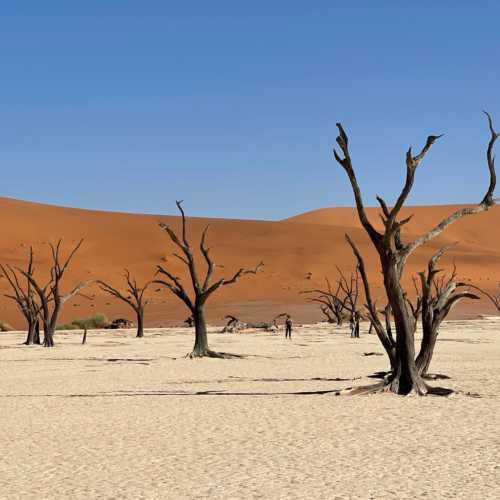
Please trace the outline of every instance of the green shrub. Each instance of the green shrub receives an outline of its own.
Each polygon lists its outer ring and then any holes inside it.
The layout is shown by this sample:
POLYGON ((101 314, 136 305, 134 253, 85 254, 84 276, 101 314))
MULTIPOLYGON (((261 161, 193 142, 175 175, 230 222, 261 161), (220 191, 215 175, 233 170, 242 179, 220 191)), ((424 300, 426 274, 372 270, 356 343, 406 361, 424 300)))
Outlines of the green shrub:
POLYGON ((109 323, 107 317, 103 314, 95 314, 85 318, 77 318, 66 324, 58 325, 56 329, 59 330, 74 330, 87 328, 88 329, 96 329, 105 328, 109 323))
POLYGON ((80 328, 80 327, 72 323, 68 323, 64 324, 58 325, 56 327, 56 330, 79 330, 80 328))
POLYGON ((12 331, 14 330, 12 326, 5 321, 4 320, 0 320, 0 332, 5 332, 12 331))

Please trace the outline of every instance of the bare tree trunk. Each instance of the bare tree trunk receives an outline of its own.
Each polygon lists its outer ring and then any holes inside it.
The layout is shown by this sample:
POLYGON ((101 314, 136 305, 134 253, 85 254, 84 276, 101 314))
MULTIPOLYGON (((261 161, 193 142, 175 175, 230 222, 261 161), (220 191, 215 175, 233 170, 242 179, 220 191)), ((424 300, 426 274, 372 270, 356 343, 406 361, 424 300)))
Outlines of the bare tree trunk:
POLYGON ((35 344, 36 328, 35 323, 36 325, 36 320, 29 320, 28 323, 28 329, 27 336, 26 340, 24 344, 27 345, 31 345, 35 344))
POLYGON ((390 386, 391 392, 405 395, 413 392, 420 395, 425 395, 427 392, 427 386, 417 370, 415 359, 414 334, 414 326, 407 308, 407 303, 400 284, 395 262, 387 264, 382 262, 385 288, 390 303, 396 329, 397 333, 396 340, 396 352, 395 369, 392 375, 390 386))
POLYGON ((34 343, 34 344, 39 345, 41 345, 40 334, 40 324, 38 319, 36 319, 35 324, 34 343))
POLYGON ((44 344, 43 342, 44 347, 54 347, 55 343, 54 342, 54 336, 58 318, 60 310, 60 304, 56 298, 55 303, 53 308, 52 313, 46 320, 44 317, 44 344))
POLYGON ((85 345, 86 344, 87 334, 87 327, 84 327, 84 331, 82 341, 82 345, 85 345))
POLYGON ((43 320, 43 325, 44 335, 43 346, 46 347, 54 347, 54 332, 55 328, 52 328, 50 319, 44 317, 43 320))
POLYGON ((416 364, 419 374, 423 377, 427 376, 428 371, 434 352, 439 330, 435 328, 430 329, 423 327, 424 329, 421 348, 416 360, 416 364))
POLYGON ((208 355, 209 353, 206 323, 204 315, 203 307, 199 305, 195 307, 193 314, 195 330, 195 341, 194 348, 188 357, 202 357, 208 355))
POLYGON ((137 331, 136 338, 140 338, 144 337, 144 310, 140 308, 136 310, 137 318, 137 331))
POLYGON ((47 331, 44 330, 44 339, 43 346, 46 347, 54 347, 53 332, 47 331))

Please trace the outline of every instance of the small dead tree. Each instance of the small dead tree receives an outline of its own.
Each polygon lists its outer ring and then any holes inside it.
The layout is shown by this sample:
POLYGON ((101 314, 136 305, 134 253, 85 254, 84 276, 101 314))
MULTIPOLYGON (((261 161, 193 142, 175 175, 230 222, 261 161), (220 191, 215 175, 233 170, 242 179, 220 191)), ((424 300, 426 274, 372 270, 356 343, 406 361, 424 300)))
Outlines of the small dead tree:
POLYGON ((345 316, 347 296, 342 296, 342 290, 339 282, 335 290, 332 287, 328 278, 325 276, 326 285, 326 289, 313 289, 300 292, 302 294, 315 294, 315 296, 308 298, 308 301, 318 303, 320 304, 320 309, 329 323, 334 323, 338 326, 342 326, 345 316))
POLYGON ((359 297, 359 272, 357 267, 355 272, 351 274, 349 281, 343 273, 340 268, 336 267, 340 276, 338 283, 346 298, 344 307, 349 313, 349 320, 351 332, 351 338, 359 338, 360 334, 360 319, 361 315, 357 305, 359 297))
POLYGON ((90 281, 80 283, 67 293, 63 294, 61 290, 61 285, 64 275, 74 256, 82 244, 83 239, 74 247, 65 260, 61 260, 61 249, 62 239, 60 239, 56 245, 49 244, 51 252, 52 263, 50 271, 50 279, 45 285, 41 285, 34 275, 34 271, 29 272, 19 268, 15 268, 26 277, 33 287, 38 296, 40 303, 40 310, 39 315, 42 321, 44 329, 44 347, 54 347, 54 334, 60 312, 65 302, 76 295, 80 293, 80 291, 91 283, 90 281))
POLYGON ((247 324, 240 321, 237 317, 230 315, 226 315, 224 319, 228 320, 227 321, 226 325, 224 327, 221 331, 221 333, 237 333, 241 330, 247 327, 247 324))
POLYGON ((122 293, 117 289, 105 282, 100 280, 98 282, 99 287, 105 292, 115 297, 129 305, 136 312, 137 322, 137 332, 136 337, 141 339, 144 335, 144 311, 150 300, 144 298, 144 293, 152 282, 150 281, 143 285, 142 287, 138 285, 135 278, 131 278, 130 273, 126 268, 124 271, 124 276, 126 283, 126 292, 122 293))
POLYGON ((447 278, 443 277, 440 280, 437 275, 443 271, 436 268, 437 263, 447 249, 442 247, 429 261, 427 271, 419 273, 421 283, 422 321, 422 327, 423 333, 420 351, 416 359, 416 364, 418 372, 422 377, 427 377, 429 366, 432 359, 440 325, 447 316, 454 306, 464 299, 479 299, 479 297, 467 290, 462 291, 464 287, 469 287, 466 283, 457 282, 456 277, 456 269, 455 265, 451 275, 447 278))
MULTIPOLYGON (((21 280, 16 271, 9 265, 0 265, 0 269, 7 280, 12 290, 13 294, 4 294, 4 296, 14 301, 26 320, 28 328, 27 337, 24 343, 26 345, 40 344, 39 327, 38 317, 40 310, 40 305, 37 303, 31 282, 27 279, 25 288, 21 283, 21 280)), ((34 273, 33 250, 31 246, 28 260, 27 271, 30 274, 34 273)))
POLYGON ((173 244, 179 248, 180 252, 172 254, 188 268, 194 296, 191 297, 180 279, 163 266, 158 265, 156 274, 162 277, 153 282, 163 285, 181 300, 189 310, 193 317, 195 329, 195 342, 193 350, 188 356, 192 358, 203 357, 231 357, 231 355, 211 351, 208 346, 207 332, 204 311, 204 307, 209 297, 220 288, 235 283, 242 277, 250 274, 255 275, 263 266, 262 262, 257 265, 255 269, 248 269, 240 268, 230 279, 220 278, 212 282, 216 265, 210 255, 210 249, 205 245, 209 227, 208 224, 203 231, 200 243, 200 251, 207 265, 207 269, 204 279, 200 280, 198 270, 193 251, 187 236, 186 216, 182 207, 182 201, 175 201, 181 214, 182 220, 182 228, 180 238, 171 227, 163 223, 159 223, 160 228, 166 232, 173 244))
MULTIPOLYGON (((416 249, 440 235, 449 225, 466 216, 484 212, 494 205, 494 191, 496 184, 496 177, 493 153, 494 144, 499 135, 494 129, 491 116, 486 112, 490 134, 490 138, 486 153, 490 180, 488 188, 481 202, 477 206, 460 208, 444 219, 431 229, 412 241, 403 242, 400 229, 411 220, 411 216, 399 221, 398 216, 412 189, 417 168, 433 145, 441 136, 429 136, 422 150, 415 156, 410 147, 406 155, 406 178, 405 183, 393 207, 389 207, 383 198, 377 197, 382 210, 383 231, 379 231, 372 225, 365 210, 361 192, 353 166, 350 154, 347 135, 341 124, 337 124, 339 134, 336 141, 342 153, 342 157, 334 150, 335 159, 345 171, 352 187, 359 219, 379 256, 386 294, 392 311, 396 330, 396 340, 391 364, 392 372, 387 382, 387 389, 398 394, 408 394, 412 392, 423 396, 428 392, 428 388, 417 368, 415 360, 414 331, 414 323, 401 282, 401 278, 408 258, 416 249)), ((359 252, 351 240, 351 247, 359 260, 359 252)))

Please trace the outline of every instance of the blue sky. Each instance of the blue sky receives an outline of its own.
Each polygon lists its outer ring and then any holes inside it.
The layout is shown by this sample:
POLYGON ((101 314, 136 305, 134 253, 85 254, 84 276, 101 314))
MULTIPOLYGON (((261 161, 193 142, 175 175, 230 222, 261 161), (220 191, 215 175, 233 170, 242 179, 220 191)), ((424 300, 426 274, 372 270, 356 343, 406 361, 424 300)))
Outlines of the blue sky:
POLYGON ((410 202, 418 204, 480 201, 486 187, 485 146, 488 136, 481 109, 492 111, 500 129, 500 2, 447 0, 402 1, 255 1, 73 1, 0 2, 0 72, 0 160, 2 179, 0 195, 69 206, 133 212, 175 213, 174 199, 184 199, 188 214, 230 217, 277 219, 319 207, 352 205, 352 194, 344 174, 333 160, 331 150, 336 134, 335 121, 342 121, 350 136, 352 154, 368 205, 374 205, 376 193, 393 201, 404 178, 404 152, 411 143, 417 148, 429 133, 445 133, 421 168, 410 202))

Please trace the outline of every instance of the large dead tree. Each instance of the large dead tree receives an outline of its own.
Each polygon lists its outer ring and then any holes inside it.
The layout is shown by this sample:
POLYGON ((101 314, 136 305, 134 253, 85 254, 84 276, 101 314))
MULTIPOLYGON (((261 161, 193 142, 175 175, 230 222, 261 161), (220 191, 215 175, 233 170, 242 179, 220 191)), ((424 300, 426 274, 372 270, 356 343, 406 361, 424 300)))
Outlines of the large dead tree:
MULTIPOLYGON (((405 183, 393 207, 390 208, 383 198, 377 197, 382 210, 383 231, 379 231, 372 225, 366 213, 361 192, 351 159, 347 135, 341 124, 337 124, 339 134, 336 141, 342 153, 342 157, 334 148, 334 157, 345 171, 352 187, 359 219, 378 254, 382 270, 385 289, 394 319, 396 334, 391 376, 387 382, 387 389, 398 394, 408 394, 412 392, 421 395, 428 393, 428 388, 417 368, 415 360, 414 331, 414 322, 406 299, 407 295, 402 287, 401 280, 407 259, 416 249, 440 235, 449 225, 466 216, 484 212, 494 205, 494 191, 496 184, 496 177, 493 152, 494 144, 499 135, 494 129, 491 117, 487 114, 490 136, 487 150, 487 162, 490 180, 488 188, 481 202, 476 206, 460 208, 444 219, 433 228, 411 241, 403 242, 401 228, 411 220, 411 216, 401 220, 397 218, 412 189, 417 168, 433 145, 441 136, 429 136, 424 146, 418 154, 414 155, 411 147, 406 153, 406 178, 405 183)), ((353 250, 355 246, 351 241, 353 250)))
POLYGON ((75 254, 83 243, 83 239, 73 248, 66 259, 61 259, 61 249, 62 239, 60 239, 56 245, 50 244, 52 264, 50 270, 50 278, 44 286, 35 278, 34 271, 29 272, 19 268, 15 268, 27 278, 37 294, 40 304, 40 310, 39 315, 43 323, 44 335, 44 341, 43 345, 46 347, 53 347, 55 330, 61 309, 65 302, 79 293, 85 287, 92 281, 81 282, 68 292, 64 294, 61 290, 61 285, 64 275, 70 264, 75 254))
POLYGON ((419 273, 421 284, 422 314, 422 339, 420 351, 416 359, 416 364, 419 374, 423 377, 427 376, 430 363, 432 359, 441 323, 447 316, 454 306, 464 299, 479 299, 478 296, 464 289, 468 284, 456 281, 456 270, 455 266, 452 273, 447 279, 446 277, 438 278, 438 274, 443 271, 436 268, 437 263, 447 249, 442 247, 429 261, 427 271, 419 273))
POLYGON ((131 278, 130 273, 127 269, 125 269, 124 276, 126 283, 126 292, 122 293, 117 289, 105 282, 100 280, 98 282, 99 287, 105 292, 115 297, 129 305, 136 312, 137 322, 137 332, 136 337, 141 339, 144 335, 144 311, 149 301, 148 299, 144 298, 144 294, 151 283, 151 281, 146 283, 142 287, 138 285, 135 278, 131 278))
POLYGON ((163 279, 157 279, 153 282, 163 285, 186 305, 193 317, 195 329, 195 341, 194 348, 188 356, 192 358, 201 357, 230 357, 226 354, 211 351, 208 346, 207 331, 204 311, 204 307, 209 297, 221 287, 236 283, 242 277, 249 274, 256 275, 263 265, 262 261, 253 269, 240 268, 231 278, 220 278, 212 281, 216 266, 210 255, 210 250, 206 245, 206 239, 210 225, 206 226, 202 234, 199 249, 206 263, 207 268, 204 278, 200 281, 198 268, 191 245, 188 240, 186 218, 182 205, 182 201, 175 201, 181 214, 182 220, 182 226, 180 238, 171 227, 163 223, 158 224, 167 234, 174 245, 178 247, 181 253, 173 253, 174 257, 180 260, 188 269, 192 287, 193 295, 191 296, 179 278, 163 266, 157 265, 157 274, 163 279))
MULTIPOLYGON (((9 265, 0 265, 3 276, 7 279, 12 290, 12 294, 3 294, 8 298, 14 301, 27 322, 27 337, 24 345, 40 344, 39 326, 39 322, 38 318, 41 306, 36 300, 34 291, 30 281, 26 278, 26 284, 22 283, 21 278, 13 267, 9 265)), ((33 274, 34 270, 34 265, 33 250, 31 246, 26 270, 28 274, 33 274)))

